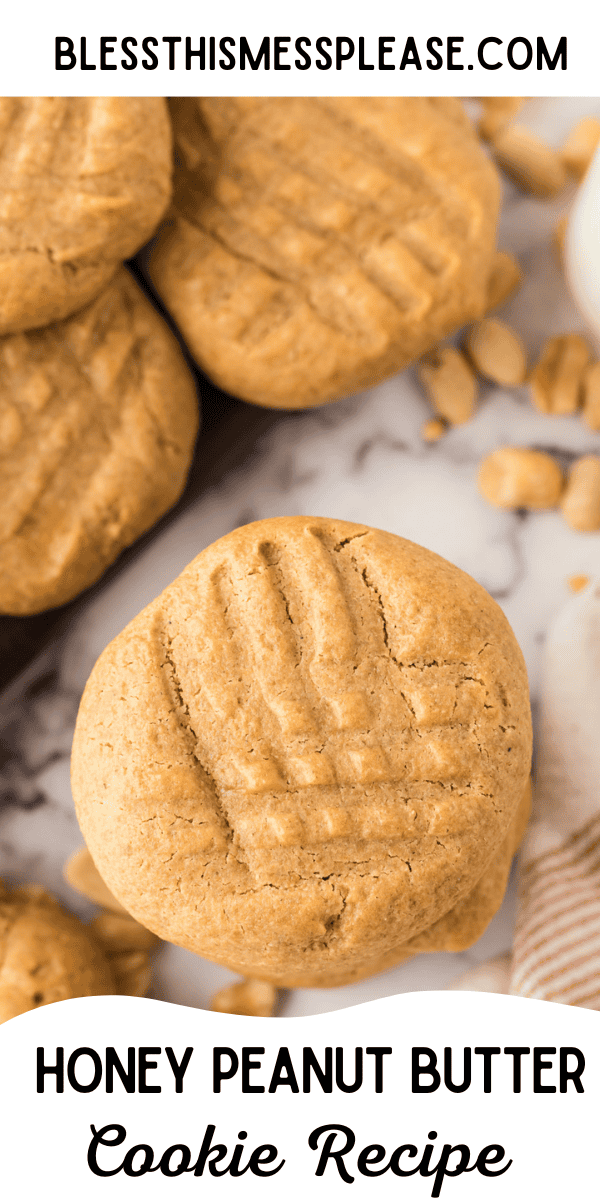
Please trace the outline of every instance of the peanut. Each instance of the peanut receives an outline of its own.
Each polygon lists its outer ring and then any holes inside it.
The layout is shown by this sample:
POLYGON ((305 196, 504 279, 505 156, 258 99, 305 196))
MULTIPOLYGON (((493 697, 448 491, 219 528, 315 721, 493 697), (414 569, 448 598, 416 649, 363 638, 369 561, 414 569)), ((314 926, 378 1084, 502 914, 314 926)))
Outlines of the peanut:
POLYGON ((532 402, 540 412, 552 415, 565 415, 575 412, 581 403, 584 372, 590 361, 590 349, 585 339, 575 333, 551 338, 546 342, 540 359, 531 373, 530 384, 532 402))
POLYGON ((564 214, 559 220, 553 230, 553 244, 558 256, 559 261, 562 265, 564 254, 564 250, 569 218, 568 214, 564 214))
POLYGON ((600 361, 587 368, 583 376, 582 389, 583 408, 582 413, 583 419, 592 431, 600 431, 600 361))
POLYGON ((580 180, 585 174, 600 142, 600 120, 596 117, 589 117, 582 120, 572 128, 562 148, 561 157, 568 171, 580 180))
POLYGON ((485 318, 471 327, 468 333, 465 345, 468 354, 477 369, 481 374, 499 384, 506 385, 518 385, 524 382, 527 370, 525 349, 520 338, 509 326, 495 318, 485 318))
POLYGON ((424 423, 421 431, 421 435, 424 440, 430 442, 434 442, 440 439, 447 431, 447 426, 443 420, 438 419, 432 419, 424 423))
POLYGON ((562 470, 548 454, 521 447, 502 447, 486 457, 480 465, 478 483, 480 492, 489 503, 502 508, 516 508, 523 507, 537 510, 552 508, 558 503, 563 485, 562 470))
POLYGON ((109 911, 105 911, 94 919, 90 925, 95 935, 101 942, 107 956, 134 951, 149 951, 159 943, 159 938, 128 915, 122 915, 109 911))
POLYGON ((213 997, 211 1007, 213 1011, 241 1015, 268 1017, 272 1016, 277 999, 277 989, 272 983, 252 978, 248 978, 239 983, 227 986, 216 993, 213 997))
POLYGON ((113 912, 126 913, 126 911, 109 890, 100 875, 87 848, 83 847, 71 857, 65 865, 63 872, 65 880, 77 891, 88 899, 101 906, 109 909, 113 912))
POLYGON ((496 160, 503 171, 522 189, 539 198, 551 198, 560 192, 567 182, 567 171, 560 155, 541 139, 522 126, 510 125, 498 132, 493 141, 496 160))
POLYGON ((568 578, 568 586, 573 593, 577 593, 587 587, 590 581, 590 577, 585 574, 576 574, 568 578))
POLYGON ((488 282, 488 290, 486 312, 491 311, 502 304, 521 284, 523 277, 523 273, 518 262, 511 254, 501 251, 497 251, 488 282))
POLYGON ((119 954, 110 958, 110 964, 113 970, 119 994, 137 996, 144 996, 149 988, 151 981, 151 969, 148 954, 142 951, 131 951, 133 952, 119 954))
POLYGON ((600 530, 600 457, 595 455, 587 455, 577 459, 571 468, 561 502, 561 509, 566 521, 573 529, 583 532, 594 532, 600 530))
POLYGON ((519 111, 523 105, 525 98, 513 97, 479 97, 482 108, 482 113, 477 126, 480 136, 486 140, 492 140, 495 136, 519 111))
POLYGON ((476 378, 468 362, 462 353, 453 347, 443 347, 435 350, 425 357, 418 366, 419 378, 437 413, 452 425, 458 425, 467 421, 472 415, 475 403, 477 388, 476 378))

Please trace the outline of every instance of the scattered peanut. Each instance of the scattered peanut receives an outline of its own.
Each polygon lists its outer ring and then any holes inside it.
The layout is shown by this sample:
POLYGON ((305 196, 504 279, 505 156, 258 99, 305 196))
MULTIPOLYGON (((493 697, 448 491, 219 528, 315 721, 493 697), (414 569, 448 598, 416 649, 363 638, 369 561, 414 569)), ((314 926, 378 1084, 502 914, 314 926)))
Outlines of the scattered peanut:
POLYGON ((583 419, 592 431, 600 431, 600 362, 597 362, 587 368, 583 376, 582 389, 583 408, 582 413, 583 419))
POLYGON ((435 418, 424 423, 421 431, 421 435, 424 440, 430 442, 434 442, 440 439, 447 431, 447 426, 445 422, 439 418, 435 418))
POLYGON ((137 996, 144 996, 150 987, 151 979, 151 968, 148 954, 143 951, 134 951, 115 955, 109 959, 113 971, 119 994, 137 996))
POLYGON ((227 986, 216 993, 213 997, 211 1007, 213 1011, 241 1015, 267 1017, 272 1016, 277 999, 277 989, 273 984, 258 979, 248 978, 239 983, 227 986))
POLYGON ((551 338, 546 342, 540 359, 533 370, 530 379, 531 397, 534 405, 541 412, 552 415, 563 415, 575 412, 581 404, 583 377, 591 358, 590 349, 585 339, 575 333, 551 338))
POLYGON ((511 254, 501 251, 497 251, 488 283, 488 291, 486 312, 490 312, 503 303, 521 284, 523 277, 523 273, 518 262, 511 254))
POLYGON ((159 944, 159 940, 157 936, 137 922, 133 917, 106 911, 99 915, 91 922, 90 927, 97 938, 101 941, 106 954, 110 957, 115 954, 127 953, 133 951, 149 951, 159 944))
POLYGON ((552 508, 558 503, 563 485, 562 470, 548 454, 521 447, 502 447, 485 458, 481 464, 478 477, 479 490, 486 500, 497 507, 543 509, 552 508))
POLYGON ((585 175, 600 141, 600 120, 596 117, 589 117, 582 120, 572 128, 563 146, 561 153, 562 160, 569 172, 579 179, 585 175))
POLYGON ((493 140, 495 154, 498 164, 511 179, 524 190, 540 198, 550 198, 560 192, 567 182, 567 171, 560 155, 541 139, 524 127, 514 124, 500 130, 493 140))
POLYGON ((421 361, 418 367, 419 378, 437 413, 452 425, 458 425, 467 421, 473 414, 477 389, 476 378, 467 360, 460 351, 452 347, 443 347, 433 351, 421 361))
POLYGON ((71 857, 65 865, 63 872, 65 880, 77 891, 93 902, 114 912, 125 913, 126 911, 109 890, 100 875, 87 848, 83 847, 71 857))
POLYGON ((590 581, 590 577, 585 574, 576 574, 568 578, 568 586, 573 593, 577 593, 587 587, 590 581))
POLYGON ((524 382, 527 370, 525 349, 520 338, 509 326, 495 318, 486 318, 471 327, 467 335, 465 346, 468 354, 478 371, 486 377, 501 385, 518 385, 524 382))
POLYGON ((561 265, 563 260, 565 242, 569 217, 566 213, 560 218, 555 227, 553 233, 553 243, 561 265))
POLYGON ((592 532, 600 530, 600 457, 593 455, 587 455, 577 459, 571 468, 561 502, 561 508, 566 521, 574 529, 584 532, 592 532))
POLYGON ((478 131, 481 137, 487 140, 492 140, 499 131, 514 118, 524 104, 524 98, 514 97, 479 97, 482 108, 482 114, 478 123, 478 131))

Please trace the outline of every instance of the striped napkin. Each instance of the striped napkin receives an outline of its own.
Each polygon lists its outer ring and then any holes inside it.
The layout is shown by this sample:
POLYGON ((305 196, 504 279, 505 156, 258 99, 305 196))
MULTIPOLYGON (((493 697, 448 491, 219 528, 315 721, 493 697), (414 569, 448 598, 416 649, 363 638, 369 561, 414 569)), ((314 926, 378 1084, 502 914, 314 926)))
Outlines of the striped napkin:
POLYGON ((532 818, 520 854, 520 894, 513 952, 473 968, 450 986, 455 989, 496 991, 600 1010, 600 580, 596 580, 569 602, 550 631, 546 644, 537 735, 532 818))

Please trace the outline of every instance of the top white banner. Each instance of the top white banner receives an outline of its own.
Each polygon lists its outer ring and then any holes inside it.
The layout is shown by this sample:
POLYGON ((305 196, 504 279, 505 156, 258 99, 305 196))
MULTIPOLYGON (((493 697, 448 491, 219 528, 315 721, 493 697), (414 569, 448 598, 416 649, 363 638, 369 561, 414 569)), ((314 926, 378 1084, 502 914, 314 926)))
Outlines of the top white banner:
POLYGON ((224 95, 459 95, 595 96, 599 87, 596 39, 589 23, 600 24, 592 6, 579 0, 551 7, 538 1, 504 0, 496 6, 457 0, 453 5, 435 0, 418 6, 375 0, 351 7, 339 0, 303 0, 302 4, 285 6, 264 0, 249 5, 238 0, 219 5, 193 4, 188 0, 148 1, 107 0, 93 7, 76 0, 40 4, 34 20, 30 4, 5 6, 0 47, 0 90, 3 94, 120 95, 189 94, 224 95))

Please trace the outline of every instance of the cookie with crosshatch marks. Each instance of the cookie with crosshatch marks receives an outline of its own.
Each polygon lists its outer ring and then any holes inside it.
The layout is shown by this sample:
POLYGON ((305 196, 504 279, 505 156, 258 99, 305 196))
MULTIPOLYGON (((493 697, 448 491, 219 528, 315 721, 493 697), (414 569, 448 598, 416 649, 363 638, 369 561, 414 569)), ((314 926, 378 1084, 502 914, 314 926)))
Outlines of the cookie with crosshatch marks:
POLYGON ((253 403, 280 408, 302 408, 325 403, 373 385, 399 371, 456 327, 483 314, 494 249, 500 182, 457 99, 417 97, 187 98, 171 101, 176 154, 173 207, 149 263, 152 280, 200 366, 222 388, 253 403))
POLYGON ((89 303, 110 280, 122 260, 136 252, 151 235, 169 203, 171 191, 171 131, 165 100, 158 97, 0 97, 0 334, 22 331, 62 319, 89 303))
POLYGON ((333 519, 285 516, 242 526, 204 550, 104 651, 91 674, 82 701, 73 745, 72 780, 78 818, 89 849, 108 887, 135 917, 162 937, 246 974, 290 986, 332 986, 371 974, 419 950, 460 945, 461 910, 478 937, 483 910, 491 918, 489 877, 500 878, 522 832, 523 801, 530 765, 531 733, 526 672, 520 651, 504 614, 481 586, 442 558, 393 534, 333 519))
POLYGON ((41 329, 0 337, 0 613, 18 615, 36 613, 68 601, 99 578, 112 561, 176 502, 184 487, 198 425, 198 404, 195 385, 175 337, 129 273, 123 267, 96 300, 74 316, 41 329))

